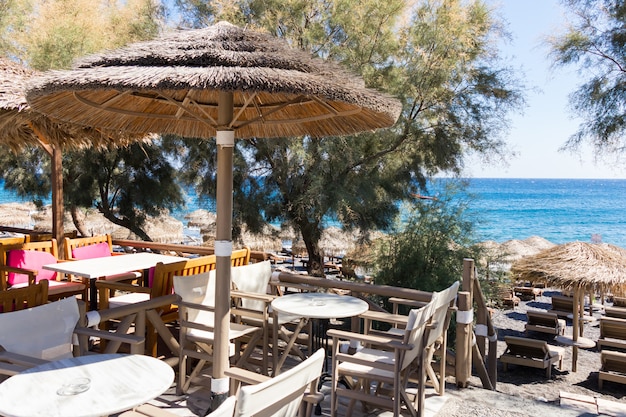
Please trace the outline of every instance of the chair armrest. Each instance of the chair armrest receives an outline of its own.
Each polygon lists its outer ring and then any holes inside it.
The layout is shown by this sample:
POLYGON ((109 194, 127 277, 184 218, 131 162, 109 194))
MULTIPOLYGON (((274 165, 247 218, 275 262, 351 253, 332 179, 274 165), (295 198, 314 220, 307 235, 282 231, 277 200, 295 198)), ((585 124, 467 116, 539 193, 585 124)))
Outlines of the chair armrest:
POLYGON ((390 299, 389 297, 389 302, 395 305, 404 305, 412 307, 419 308, 424 306, 428 304, 428 302, 426 301, 419 301, 410 299, 406 299, 397 297, 391 297, 390 299))
POLYGON ((236 367, 232 367, 224 371, 226 376, 241 382, 248 385, 257 384, 265 381, 272 378, 268 376, 256 373, 248 370, 236 367))
POLYGON ((32 367, 49 362, 47 360, 5 351, 0 345, 0 375, 7 375, 9 376, 14 375, 32 367))
POLYGON ((111 341, 119 342, 131 345, 138 345, 145 342, 145 338, 144 337, 131 334, 123 334, 113 333, 108 331, 100 330, 84 327, 76 327, 73 332, 78 335, 93 337, 97 337, 111 341))
POLYGON ((401 315, 385 312, 373 311, 369 310, 357 316, 366 320, 383 322, 394 325, 401 325, 406 326, 408 320, 408 316, 401 315))
POLYGON ((333 337, 333 339, 352 340, 363 342, 367 344, 373 344, 382 346, 386 346, 393 349, 411 349, 412 345, 404 345, 396 338, 387 336, 366 334, 357 333, 334 329, 329 329, 327 333, 328 336, 333 337))
POLYGON ((15 273, 28 275, 29 284, 34 284, 36 280, 36 276, 38 275, 39 271, 29 269, 13 267, 5 265, 0 265, 0 271, 3 271, 8 273, 11 272, 15 273))
POLYGON ((237 290, 231 290, 231 298, 243 298, 260 301, 263 301, 267 303, 271 303, 276 297, 276 296, 268 294, 254 293, 237 290))

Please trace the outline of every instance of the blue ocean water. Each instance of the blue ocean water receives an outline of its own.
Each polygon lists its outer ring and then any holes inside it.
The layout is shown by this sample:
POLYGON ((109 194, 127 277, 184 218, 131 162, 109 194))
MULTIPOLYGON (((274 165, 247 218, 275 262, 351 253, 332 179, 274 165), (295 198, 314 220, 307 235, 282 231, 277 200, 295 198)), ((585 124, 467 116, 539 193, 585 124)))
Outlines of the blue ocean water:
MULTIPOLYGON (((524 239, 534 235, 543 237, 557 244, 577 240, 590 242, 593 234, 601 237, 602 241, 620 246, 626 247, 626 180, 604 179, 491 179, 475 178, 469 180, 468 193, 474 196, 470 208, 471 214, 481 220, 477 228, 478 240, 493 240, 500 242, 512 239, 524 239)), ((187 205, 171 214, 184 223, 184 216, 188 213, 201 208, 214 212, 214 199, 199 199, 191 190, 187 190, 187 205)), ((20 198, 14 193, 4 190, 3 184, 0 180, 0 203, 29 201, 20 198)))
POLYGON ((489 239, 501 242, 511 239, 524 239, 534 235, 543 237, 552 242, 558 244, 576 240, 590 242, 593 235, 597 235, 604 242, 626 247, 626 180, 606 179, 484 179, 470 179, 469 192, 475 195, 471 209, 482 221, 478 228, 481 240, 489 239))

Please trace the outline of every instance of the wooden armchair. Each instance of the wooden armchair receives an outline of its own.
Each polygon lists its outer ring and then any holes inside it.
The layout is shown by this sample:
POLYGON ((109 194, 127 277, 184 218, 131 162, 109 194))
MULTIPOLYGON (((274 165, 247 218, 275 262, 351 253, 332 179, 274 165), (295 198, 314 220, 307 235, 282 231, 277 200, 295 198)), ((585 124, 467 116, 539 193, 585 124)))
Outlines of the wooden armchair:
POLYGON ((555 313, 529 310, 527 312, 527 322, 525 326, 526 333, 532 331, 558 335, 563 335, 566 327, 566 323, 564 319, 559 319, 555 313))
MULTIPOLYGON (((66 260, 78 260, 105 257, 123 255, 122 253, 117 253, 113 252, 112 240, 110 234, 89 237, 75 238, 65 237, 64 242, 64 254, 66 260)), ((134 281, 142 277, 142 273, 138 271, 131 271, 124 273, 99 278, 110 281, 134 281)))
POLYGON ((550 345, 548 345, 546 341, 512 336, 505 336, 505 340, 507 347, 505 351, 499 358, 503 364, 503 368, 506 373, 508 368, 508 364, 512 364, 542 369, 546 369, 546 377, 551 379, 552 365, 558 362, 559 369, 562 369, 564 348, 550 345))
MULTIPOLYGON (((198 375, 207 362, 213 363, 214 328, 215 316, 214 310, 215 304, 215 271, 209 271, 204 273, 185 276, 174 276, 174 289, 178 299, 180 332, 179 371, 177 386, 177 394, 179 395, 187 391, 193 378, 198 375), (198 359, 189 377, 187 379, 187 370, 188 358, 198 359)), ((236 362, 236 366, 242 366, 249 358, 262 334, 262 328, 238 323, 231 322, 228 335, 230 346, 230 355, 236 362), (245 344, 246 348, 242 351, 241 347, 245 344)))
MULTIPOLYGON (((331 416, 337 416, 338 396, 350 398, 348 414, 350 414, 356 401, 373 404, 380 407, 392 410, 395 417, 400 416, 401 405, 404 404, 413 417, 421 415, 423 411, 424 398, 424 386, 427 378, 436 379, 430 366, 433 354, 438 344, 444 343, 442 338, 447 326, 450 303, 454 300, 458 287, 458 282, 440 293, 433 293, 430 302, 418 309, 411 309, 400 339, 397 334, 397 330, 389 334, 362 334, 338 330, 329 330, 327 334, 333 338, 333 366, 331 400, 331 416), (341 341, 358 341, 366 346, 352 354, 340 352, 341 341), (418 392, 415 396, 407 390, 410 379, 416 372, 418 379, 418 392), (337 383, 343 379, 348 380, 352 388, 348 389, 341 388, 337 383), (371 389, 372 382, 376 382, 376 390, 371 389)), ((442 381, 446 374, 442 374, 442 381)))
POLYGON ((80 295, 86 301, 88 286, 86 282, 79 282, 63 279, 63 274, 43 269, 43 265, 58 263, 58 249, 56 239, 46 241, 25 243, 13 245, 0 245, 0 289, 4 290, 23 287, 33 284, 45 279, 49 281, 48 299, 52 301, 73 295, 80 295))
MULTIPOLYGON (((123 306, 144 301, 173 293, 173 276, 187 276, 207 272, 216 268, 216 255, 208 255, 168 264, 159 263, 150 272, 149 287, 120 282, 114 282, 99 280, 95 283, 99 293, 99 310, 123 306), (110 297, 111 291, 118 291, 122 294, 110 297)), ((177 305, 164 306, 160 311, 161 320, 165 323, 170 323, 178 320, 178 312, 177 305)), ((240 250, 233 251, 231 258, 231 264, 242 264, 249 260, 250 253, 248 247, 240 250)), ((157 340, 155 330, 149 328, 146 343, 146 348, 151 354, 156 355, 157 340)))
MULTIPOLYGON (((231 395, 214 411, 208 414, 212 417, 260 417, 264 416, 283 417, 307 417, 311 415, 312 405, 318 402, 323 398, 323 394, 317 392, 318 381, 322 371, 322 367, 325 356, 325 352, 321 348, 304 361, 291 369, 273 378, 254 373, 238 368, 231 368, 225 371, 226 375, 233 381, 237 381, 249 385, 241 386, 235 383, 235 388, 231 390, 231 395)), ((119 417, 175 417, 177 415, 148 404, 144 404, 131 411, 123 413, 119 417)))
POLYGON ((15 288, 4 291, 0 291, 0 313, 8 313, 6 312, 16 311, 41 305, 48 303, 48 280, 44 279, 35 284, 20 288, 15 288))

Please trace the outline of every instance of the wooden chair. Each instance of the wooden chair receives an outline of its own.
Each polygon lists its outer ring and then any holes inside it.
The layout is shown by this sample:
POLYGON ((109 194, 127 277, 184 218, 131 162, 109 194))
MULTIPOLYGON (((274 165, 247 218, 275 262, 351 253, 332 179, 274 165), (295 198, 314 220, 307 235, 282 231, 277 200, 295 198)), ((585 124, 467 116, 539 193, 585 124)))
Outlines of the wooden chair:
POLYGON ((566 328, 566 323, 564 319, 559 319, 555 313, 531 310, 527 310, 527 322, 525 326, 526 333, 532 331, 558 335, 563 335, 566 328))
POLYGON ((550 345, 548 345, 546 341, 512 336, 505 336, 505 340, 507 347, 505 351, 499 358, 503 365, 505 373, 508 369, 508 364, 512 364, 542 369, 546 369, 546 377, 551 379, 552 365, 558 362, 559 369, 562 369, 564 348, 550 345))
POLYGON ((63 279, 63 274, 43 269, 43 265, 58 263, 58 249, 56 239, 46 241, 25 243, 13 245, 0 245, 0 289, 17 288, 33 284, 45 279, 49 281, 48 299, 52 301, 72 295, 80 295, 86 301, 88 285, 84 282, 77 282, 63 279))
POLYGON ((458 282, 440 293, 433 293, 430 302, 423 307, 411 310, 401 340, 394 334, 363 334, 331 329, 327 334, 332 337, 333 355, 331 402, 331 416, 336 416, 339 396, 347 397, 351 401, 346 414, 350 415, 356 402, 370 403, 393 411, 394 417, 400 416, 401 405, 404 404, 413 417, 421 415, 423 410, 424 388, 428 371, 424 365, 432 359, 431 353, 434 348, 434 344, 441 336, 440 332, 445 326, 445 318, 438 321, 434 320, 435 312, 438 318, 446 315, 451 299, 458 289, 458 282), (338 350, 343 341, 357 341, 366 345, 363 349, 357 350, 354 354, 344 353, 338 350), (418 394, 412 397, 407 390, 409 379, 415 371, 418 376, 418 394), (343 379, 347 380, 352 389, 341 388, 337 383, 343 379), (377 388, 372 391, 370 386, 372 382, 377 382, 377 388), (431 330, 435 331, 432 337, 428 336, 431 330))
POLYGON ((626 353, 622 352, 606 351, 601 351, 601 367, 598 378, 598 386, 600 390, 603 390, 603 381, 609 381, 626 384, 626 353))
POLYGON ((231 312, 237 323, 255 326, 262 329, 261 346, 263 351, 261 367, 264 374, 268 374, 270 336, 273 323, 270 311, 270 303, 276 297, 268 293, 269 284, 272 274, 271 261, 265 261, 231 268, 231 273, 233 306, 231 308, 231 312))
POLYGON ((626 319, 610 317, 602 317, 600 320, 600 335, 597 344, 597 349, 601 351, 606 350, 617 350, 626 352, 626 319))
POLYGON ((35 284, 20 288, 14 288, 4 291, 0 291, 0 313, 5 313, 20 310, 37 306, 48 303, 48 280, 44 279, 35 284))
MULTIPOLYGON (((233 390, 235 394, 230 396, 214 411, 208 414, 212 417, 306 417, 311 416, 312 404, 324 397, 317 390, 318 381, 322 371, 323 362, 325 358, 325 352, 321 348, 303 362, 273 378, 257 374, 238 368, 231 368, 225 371, 226 375, 234 380, 249 384, 233 390)), ((122 413, 120 417, 175 417, 177 415, 151 405, 145 404, 132 411, 122 413)))
MULTIPOLYGON (((180 331, 179 374, 177 384, 177 394, 186 393, 193 378, 198 375, 207 362, 213 363, 215 288, 215 270, 200 274, 174 277, 174 289, 179 298, 178 306, 180 331), (199 360, 187 379, 187 358, 194 358, 199 360)), ((243 365, 250 356, 262 334, 262 328, 236 323, 230 323, 229 335, 230 347, 230 356, 235 358, 237 367, 243 365), (242 338, 245 338, 246 346, 245 350, 241 353, 242 338)))
POLYGON ((120 335, 83 327, 85 312, 84 303, 73 297, 68 297, 63 299, 31 308, 17 311, 0 314, 0 374, 13 375, 26 369, 49 361, 71 357, 75 354, 82 355, 88 352, 90 338, 107 339, 129 344, 133 354, 138 350, 132 346, 143 346, 144 338, 132 335, 120 335), (79 344, 76 349, 72 343, 76 334, 79 344))
MULTIPOLYGON (((78 260, 123 255, 123 253, 117 253, 113 252, 112 240, 110 234, 89 237, 73 238, 65 237, 63 249, 66 260, 78 260)), ((124 273, 99 278, 109 281, 134 281, 142 277, 142 273, 138 271, 131 271, 124 273)))

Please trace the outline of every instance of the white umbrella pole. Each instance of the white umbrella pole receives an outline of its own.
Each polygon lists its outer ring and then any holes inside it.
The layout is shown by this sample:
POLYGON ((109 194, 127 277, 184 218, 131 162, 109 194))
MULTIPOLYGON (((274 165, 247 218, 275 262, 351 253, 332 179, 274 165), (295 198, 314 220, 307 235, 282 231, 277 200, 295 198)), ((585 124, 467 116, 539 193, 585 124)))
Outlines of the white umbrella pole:
POLYGON ((213 358, 213 378, 211 384, 211 393, 212 399, 211 408, 212 412, 228 397, 229 381, 225 374, 229 366, 230 295, 231 275, 233 190, 233 161, 234 131, 226 130, 233 117, 233 93, 220 93, 218 112, 218 124, 224 130, 218 130, 216 136, 217 154, 216 239, 215 245, 216 263, 214 347, 213 358))

